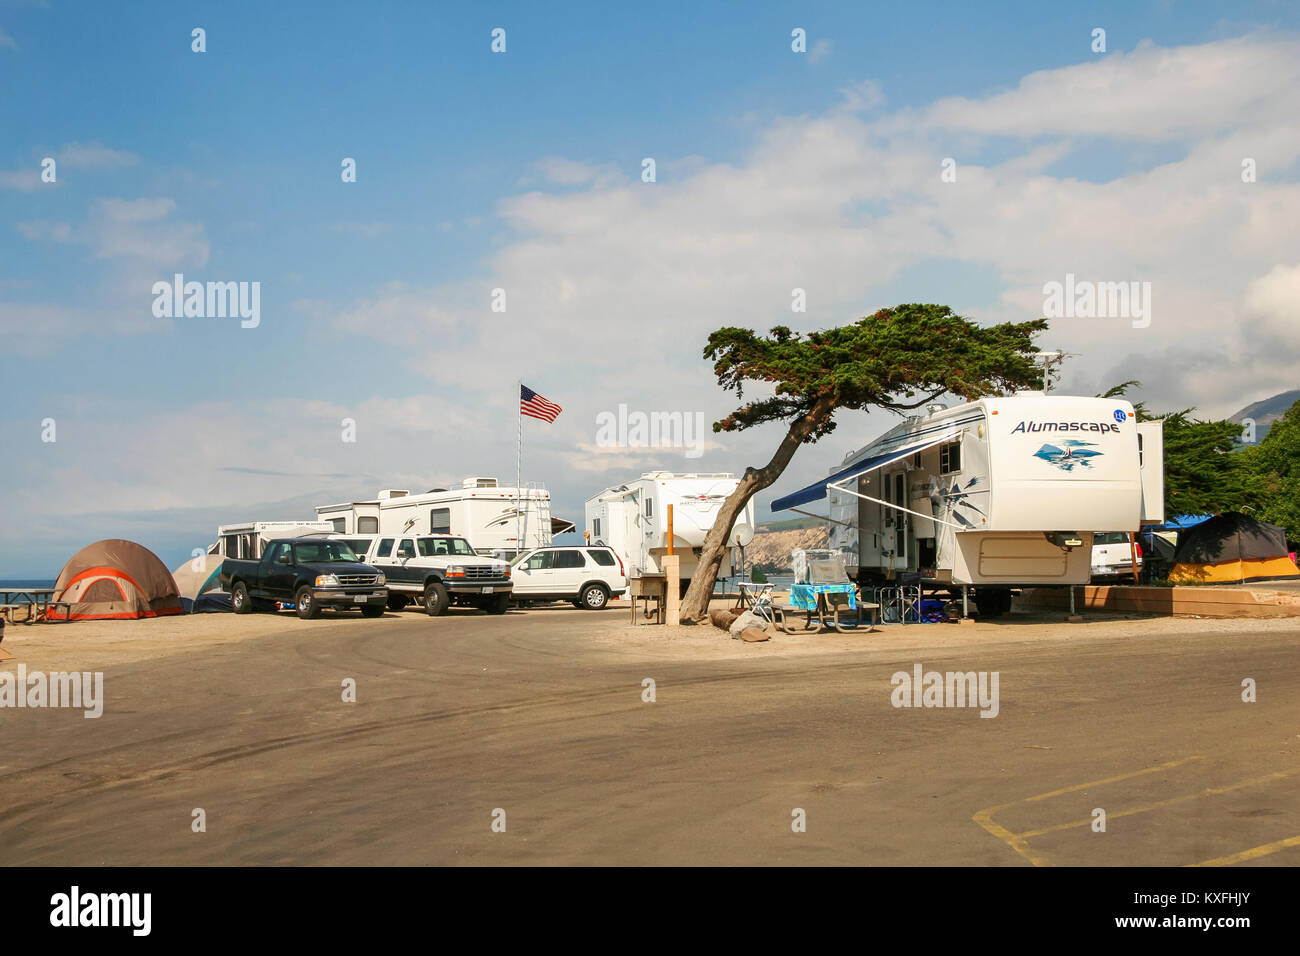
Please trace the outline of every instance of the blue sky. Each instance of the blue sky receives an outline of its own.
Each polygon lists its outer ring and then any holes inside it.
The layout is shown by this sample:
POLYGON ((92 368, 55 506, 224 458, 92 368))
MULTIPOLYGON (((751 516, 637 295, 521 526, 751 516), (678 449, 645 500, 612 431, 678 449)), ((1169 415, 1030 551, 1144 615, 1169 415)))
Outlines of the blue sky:
MULTIPOLYGON (((311 516, 310 504, 514 469, 513 383, 520 378, 568 410, 554 427, 529 422, 530 476, 549 482, 560 512, 580 519, 585 496, 648 467, 738 471, 766 460, 776 433, 723 436, 699 463, 668 455, 606 455, 591 446, 595 412, 616 407, 728 411, 699 351, 709 330, 722 325, 819 327, 901 300, 941 301, 983 320, 1030 318, 1042 282, 1070 270, 1123 279, 1152 274, 1169 318, 1144 337, 1127 328, 1061 330, 1078 391, 1143 377, 1157 405, 1201 404, 1219 415, 1298 383, 1284 357, 1244 347, 1235 376, 1218 367, 1225 313, 1268 334, 1289 315, 1296 264, 1293 77, 1299 9, 1286 3, 1004 4, 994 11, 965 4, 108 4, 0 2, 0 380, 7 463, 0 489, 17 515, 0 534, 0 577, 53 573, 77 547, 102 536, 136 537, 175 565, 224 521, 311 516), (261 282, 261 326, 247 331, 228 319, 153 319, 149 287, 177 271, 191 279, 261 282), (944 156, 971 170, 947 196, 932 189, 944 156), (1236 156, 1261 154, 1255 191, 1241 195, 1236 156), (340 416, 359 416, 359 443, 338 442, 340 416), (488 293, 499 285, 512 294, 505 316, 489 312, 488 293), (809 313, 790 315, 790 286, 809 288, 809 313), (58 160, 57 183, 32 183, 45 156, 58 160), (1172 367, 1211 370, 1194 390, 1172 367), (340 182, 342 158, 357 159, 357 183, 340 182), (807 54, 790 51, 792 28, 807 30, 807 54), (58 421, 58 442, 39 441, 44 417, 58 421), (657 183, 639 181, 645 156, 656 157, 657 183), (493 27, 506 29, 507 53, 490 52, 493 27), (1107 53, 1090 50, 1092 28, 1106 29, 1107 53), (206 53, 190 51, 192 28, 206 29, 206 53)), ((890 423, 847 415, 833 442, 804 449, 773 495, 825 470, 890 423)))

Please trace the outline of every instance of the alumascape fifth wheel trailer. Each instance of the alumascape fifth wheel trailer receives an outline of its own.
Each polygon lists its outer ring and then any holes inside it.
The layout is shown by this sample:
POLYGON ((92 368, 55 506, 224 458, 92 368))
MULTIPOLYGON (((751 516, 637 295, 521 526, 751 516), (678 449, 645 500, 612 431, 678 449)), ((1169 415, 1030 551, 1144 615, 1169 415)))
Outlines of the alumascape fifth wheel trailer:
POLYGON ((828 515, 811 515, 830 522, 830 546, 844 552, 847 571, 865 586, 912 578, 930 587, 949 585, 954 595, 972 592, 981 615, 992 616, 1009 611, 1013 587, 1087 584, 1091 573, 1091 549, 1094 532, 1131 531, 1163 521, 1163 437, 1161 421, 1137 423, 1131 403, 1121 400, 1024 392, 1007 397, 988 398, 950 408, 932 404, 925 413, 909 417, 868 445, 846 455, 839 467, 824 479, 774 501, 771 509, 810 514, 804 507, 828 498, 828 515))

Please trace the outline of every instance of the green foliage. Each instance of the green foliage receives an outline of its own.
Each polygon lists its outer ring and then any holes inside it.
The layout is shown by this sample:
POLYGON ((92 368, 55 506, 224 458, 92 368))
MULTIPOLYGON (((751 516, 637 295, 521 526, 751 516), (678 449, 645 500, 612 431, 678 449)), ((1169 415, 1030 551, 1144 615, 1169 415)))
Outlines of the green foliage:
POLYGON ((772 383, 775 395, 747 403, 713 426, 715 431, 741 430, 774 421, 793 421, 821 409, 806 440, 814 441, 835 429, 832 413, 837 408, 861 409, 877 407, 899 411, 916 408, 948 392, 967 400, 1036 386, 1041 377, 1031 337, 1047 327, 1046 319, 983 328, 956 314, 947 305, 905 304, 883 309, 848 326, 805 334, 778 325, 765 337, 747 329, 726 327, 711 333, 703 355, 713 361, 718 384, 742 397, 746 382, 772 383))
MULTIPOLYGON (((1250 504, 1250 474, 1243 456, 1235 451, 1242 427, 1227 421, 1204 421, 1193 417, 1194 408, 1159 414, 1150 412, 1142 402, 1132 402, 1138 421, 1163 420, 1165 488, 1165 513, 1169 517, 1185 514, 1213 514, 1240 509, 1250 504)), ((1109 389, 1099 397, 1126 397, 1129 387, 1141 388, 1141 382, 1131 380, 1109 389)))
POLYGON ((1300 540, 1300 402, 1296 402, 1283 416, 1274 423, 1261 443, 1243 453, 1250 474, 1252 495, 1257 505, 1254 516, 1262 520, 1285 528, 1289 540, 1300 540))
POLYGON ((1204 421, 1190 418, 1191 409, 1164 415, 1166 513, 1170 515, 1193 514, 1214 514, 1241 509, 1249 503, 1248 485, 1249 477, 1245 457, 1234 450, 1241 431, 1241 426, 1225 421, 1204 421))

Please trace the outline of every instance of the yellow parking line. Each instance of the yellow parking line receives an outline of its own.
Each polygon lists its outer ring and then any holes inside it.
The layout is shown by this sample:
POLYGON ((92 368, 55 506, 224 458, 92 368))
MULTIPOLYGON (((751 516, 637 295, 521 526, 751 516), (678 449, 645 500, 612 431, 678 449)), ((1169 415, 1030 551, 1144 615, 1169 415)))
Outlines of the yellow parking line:
POLYGON ((1292 846, 1300 846, 1300 835, 1256 847, 1231 855, 1193 864, 1186 864, 1190 867, 1226 866, 1245 861, 1262 857, 1292 846))
POLYGON ((1169 769, 1196 760, 1203 759, 1203 755, 1193 756, 1132 772, 1071 786, 1054 791, 1026 798, 1022 802, 1031 802, 1046 799, 1095 786, 1099 786, 1169 769))
MULTIPOLYGON (((1284 779, 1300 772, 1300 768, 1290 771, 1278 772, 1238 782, 1227 786, 1207 788, 1197 793, 1180 796, 1130 809, 1106 814, 1108 819, 1115 819, 1175 805, 1208 796, 1220 794, 1276 780, 1284 779)), ((1017 837, 1025 839, 1050 833, 1090 825, 1093 818, 1080 820, 1016 834, 1017 837)))
POLYGON ((979 811, 973 816, 973 820, 991 834, 1001 840, 1034 865, 1039 867, 1053 865, 1046 858, 1029 850, 1025 840, 995 822, 991 818, 993 814, 1009 807, 1014 806, 1021 801, 998 806, 979 811))
POLYGON ((1087 788, 1116 782, 1168 769, 1195 760, 1204 759, 1202 754, 1136 771, 1068 787, 979 811, 971 818, 988 832, 1001 840, 1035 866, 1053 866, 1047 858, 1030 850, 1026 841, 1032 833, 1015 834, 993 821, 992 816, 1001 811, 1023 803, 1037 801, 1087 788))

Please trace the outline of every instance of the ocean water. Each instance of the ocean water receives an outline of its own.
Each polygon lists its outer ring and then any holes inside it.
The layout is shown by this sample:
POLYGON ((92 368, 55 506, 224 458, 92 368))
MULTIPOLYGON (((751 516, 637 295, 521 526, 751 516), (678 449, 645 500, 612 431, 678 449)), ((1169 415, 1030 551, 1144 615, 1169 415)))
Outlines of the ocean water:
MULTIPOLYGON (((55 587, 55 579, 50 578, 46 579, 0 579, 0 592, 7 591, 13 591, 25 588, 34 589, 47 589, 55 587)), ((28 603, 26 597, 19 595, 14 595, 5 603, 18 604, 28 603)))

